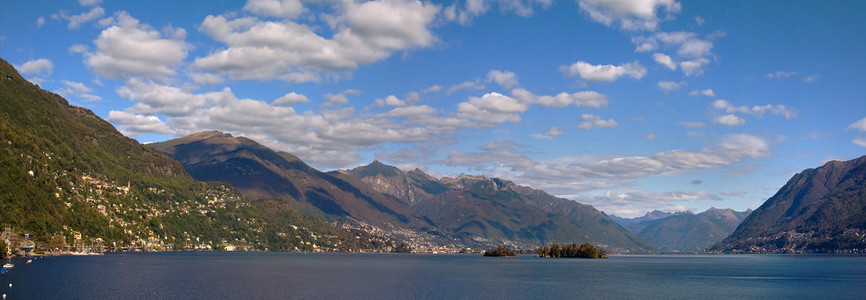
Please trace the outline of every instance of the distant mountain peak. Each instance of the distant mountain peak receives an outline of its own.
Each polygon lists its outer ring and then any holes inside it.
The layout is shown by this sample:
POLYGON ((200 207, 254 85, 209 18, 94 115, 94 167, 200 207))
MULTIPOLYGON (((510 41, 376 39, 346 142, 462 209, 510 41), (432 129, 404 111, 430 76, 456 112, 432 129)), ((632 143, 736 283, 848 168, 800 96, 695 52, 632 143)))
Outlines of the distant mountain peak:
POLYGON ((229 138, 233 136, 230 134, 215 130, 211 130, 213 131, 204 131, 193 134, 186 137, 187 139, 192 140, 202 140, 217 137, 222 137, 229 138))

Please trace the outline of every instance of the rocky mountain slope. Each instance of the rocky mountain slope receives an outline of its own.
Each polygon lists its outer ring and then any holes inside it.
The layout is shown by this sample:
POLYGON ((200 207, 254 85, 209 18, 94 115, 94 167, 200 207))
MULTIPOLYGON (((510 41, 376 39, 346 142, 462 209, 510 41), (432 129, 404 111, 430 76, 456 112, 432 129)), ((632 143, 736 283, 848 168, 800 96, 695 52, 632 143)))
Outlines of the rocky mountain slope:
POLYGON ((664 213, 656 213, 652 216, 665 216, 657 218, 647 218, 625 219, 629 221, 641 220, 624 226, 639 237, 651 243, 661 251, 672 252, 701 252, 726 237, 735 230, 751 211, 738 212, 731 209, 721 209, 712 208, 696 215, 690 212, 664 213))
POLYGON ((575 243, 590 242, 612 251, 649 251, 652 247, 612 221, 609 217, 589 206, 551 196, 545 193, 495 178, 466 176, 436 179, 419 170, 407 172, 377 161, 362 167, 325 173, 312 168, 290 154, 276 152, 248 139, 217 132, 205 132, 186 137, 152 145, 182 163, 192 176, 200 180, 216 180, 231 183, 248 197, 278 199, 306 213, 352 228, 361 229, 407 242, 417 247, 487 247, 505 243, 524 248, 531 248, 550 243, 575 243))
POLYGON ((866 156, 847 161, 831 161, 818 168, 805 170, 795 175, 773 196, 746 218, 742 224, 727 238, 712 247, 711 250, 729 253, 790 253, 813 252, 864 252, 866 248, 866 156))

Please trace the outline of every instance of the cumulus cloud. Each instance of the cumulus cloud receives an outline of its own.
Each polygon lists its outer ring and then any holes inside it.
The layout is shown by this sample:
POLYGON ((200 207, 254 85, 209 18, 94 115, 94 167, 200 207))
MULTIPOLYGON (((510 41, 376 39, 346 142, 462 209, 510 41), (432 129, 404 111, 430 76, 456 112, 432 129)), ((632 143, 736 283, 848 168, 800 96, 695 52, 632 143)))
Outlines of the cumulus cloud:
POLYGON ((292 19, 300 15, 305 10, 302 1, 298 0, 248 0, 243 9, 246 11, 263 16, 276 17, 282 17, 288 19, 292 19))
POLYGON ((39 76, 50 75, 53 70, 53 64, 50 59, 41 58, 39 59, 31 60, 24 63, 20 65, 15 65, 15 67, 18 71, 27 76, 39 76))
POLYGON ((717 116, 713 119, 713 123, 726 126, 741 126, 745 124, 745 120, 733 114, 726 114, 724 115, 717 116))
POLYGON ((312 101, 304 95, 295 92, 291 92, 279 98, 274 100, 271 105, 289 106, 297 104, 308 103, 312 101))
POLYGON ((322 96, 327 100, 327 105, 331 105, 348 104, 350 103, 348 99, 347 95, 357 95, 361 94, 361 91, 353 89, 348 89, 336 94, 327 93, 322 96))
POLYGON ((147 116, 121 111, 113 111, 115 110, 109 112, 108 121, 116 125, 123 134, 134 137, 146 133, 169 134, 174 134, 175 132, 172 128, 163 122, 156 116, 147 116))
MULTIPOLYGON (((267 80, 278 79, 290 82, 319 81, 323 76, 339 78, 341 73, 354 70, 360 65, 368 64, 385 59, 395 51, 403 51, 431 46, 436 39, 430 29, 441 7, 430 3, 407 0, 377 0, 358 3, 351 1, 336 2, 334 15, 326 15, 325 20, 330 25, 333 36, 327 37, 317 34, 310 26, 285 19, 281 21, 266 21, 253 17, 207 16, 199 29, 215 40, 226 44, 227 48, 195 59, 193 66, 201 70, 225 74, 234 80, 267 80)), ((274 1, 257 1, 247 6, 247 10, 262 13, 259 4, 275 4, 274 1)), ((272 11, 273 14, 292 15, 296 11, 272 11)), ((284 1, 279 4, 293 3, 284 1)))
POLYGON ((493 125, 508 122, 516 123, 521 121, 520 114, 528 110, 527 104, 510 97, 494 92, 485 94, 481 97, 470 97, 469 101, 458 104, 458 116, 464 118, 475 120, 476 122, 487 125, 493 125))
POLYGON ((624 30, 656 30, 659 26, 659 22, 666 19, 670 19, 682 9, 680 3, 674 0, 578 0, 580 10, 584 11, 594 21, 613 27, 617 24, 624 30))
POLYGON ((552 4, 553 0, 466 0, 463 6, 459 5, 459 1, 447 7, 443 11, 443 15, 446 20, 451 21, 455 21, 463 25, 468 25, 476 17, 486 14, 494 5, 498 6, 500 11, 504 13, 512 13, 519 16, 526 17, 531 16, 534 12, 534 7, 539 6, 543 9, 547 8, 552 4))
MULTIPOLYGON (((163 38, 160 32, 132 17, 125 12, 119 12, 111 19, 114 24, 102 31, 94 43, 97 49, 95 53, 84 52, 85 64, 98 75, 111 79, 125 80, 134 77, 145 77, 153 80, 164 81, 176 74, 176 69, 186 57, 189 46, 183 39, 186 32, 182 29, 172 29, 168 33, 172 38, 163 38)), ((78 47, 79 51, 87 51, 78 47)))
POLYGON ((694 96, 701 95, 710 97, 714 97, 716 96, 713 90, 711 89, 705 89, 703 90, 692 90, 689 94, 689 95, 694 96))
POLYGON ((583 61, 579 61, 569 66, 561 66, 559 69, 570 77, 577 75, 583 80, 594 81, 614 81, 623 76, 628 76, 637 79, 643 78, 648 71, 636 61, 617 66, 611 65, 593 65, 583 61))
POLYGON ((703 67, 709 64, 709 60, 705 58, 698 58, 698 59, 680 62, 680 67, 683 72, 684 76, 699 76, 703 74, 703 67))
POLYGON ((600 116, 588 114, 583 114, 581 117, 581 121, 578 126, 581 130, 587 130, 595 128, 614 128, 618 126, 618 124, 614 119, 603 120, 600 116))
POLYGON ((713 102, 712 107, 727 113, 737 113, 748 114, 761 117, 768 112, 774 115, 780 115, 787 119, 791 119, 796 118, 797 114, 795 111, 789 109, 784 105, 775 105, 769 104, 760 106, 756 105, 751 107, 743 106, 735 106, 725 100, 721 99, 713 102))
POLYGON ((656 63, 660 64, 671 70, 676 70, 677 66, 676 62, 674 62, 672 58, 669 56, 662 53, 654 53, 652 57, 656 63))
POLYGON ((457 92, 457 91, 464 90, 481 90, 485 88, 485 86, 476 81, 467 81, 460 83, 452 86, 447 89, 446 94, 446 95, 450 95, 457 92))
POLYGON ((655 32, 650 35, 633 37, 632 41, 636 46, 635 52, 664 51, 675 51, 677 59, 663 53, 659 52, 654 53, 653 58, 656 62, 672 70, 678 66, 685 76, 698 76, 703 74, 703 68, 710 63, 710 59, 712 56, 713 40, 724 35, 724 33, 718 32, 702 37, 694 32, 688 32, 680 31, 678 32, 655 32))
POLYGON ((519 86, 518 77, 514 72, 506 71, 492 70, 488 72, 486 82, 494 82, 506 89, 510 89, 514 87, 519 86))
POLYGON ((667 93, 668 92, 679 89, 683 84, 681 83, 670 81, 661 81, 657 83, 658 88, 663 92, 667 93))
POLYGON ((375 99, 374 103, 378 106, 406 106, 406 101, 400 99, 393 95, 390 95, 383 99, 375 99))
POLYGON ((75 96, 86 101, 100 101, 103 99, 99 96, 91 93, 93 90, 82 83, 64 80, 60 82, 63 83, 66 87, 60 90, 59 93, 67 97, 71 96, 75 96))
POLYGON ((569 94, 564 92, 553 96, 544 95, 542 96, 538 96, 527 90, 523 89, 512 90, 512 96, 524 103, 532 103, 552 107, 565 107, 571 105, 579 107, 594 108, 606 107, 609 101, 608 96, 594 91, 583 91, 569 94))

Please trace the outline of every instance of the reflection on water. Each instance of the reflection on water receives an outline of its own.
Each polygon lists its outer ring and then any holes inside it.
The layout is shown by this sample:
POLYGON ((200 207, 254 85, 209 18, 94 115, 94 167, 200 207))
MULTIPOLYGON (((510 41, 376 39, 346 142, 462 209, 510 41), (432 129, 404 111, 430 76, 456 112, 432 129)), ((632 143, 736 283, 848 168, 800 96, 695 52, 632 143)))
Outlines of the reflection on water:
POLYGON ((542 259, 529 256, 514 258, 494 258, 475 255, 330 254, 268 253, 199 253, 110 254, 102 257, 57 257, 40 259, 30 264, 18 263, 13 271, 0 276, 0 286, 7 299, 138 298, 200 299, 204 298, 277 299, 294 298, 359 299, 436 299, 467 298, 521 299, 547 297, 572 298, 744 298, 855 299, 866 295, 866 257, 746 255, 686 256, 615 256, 602 260, 570 259, 542 259))

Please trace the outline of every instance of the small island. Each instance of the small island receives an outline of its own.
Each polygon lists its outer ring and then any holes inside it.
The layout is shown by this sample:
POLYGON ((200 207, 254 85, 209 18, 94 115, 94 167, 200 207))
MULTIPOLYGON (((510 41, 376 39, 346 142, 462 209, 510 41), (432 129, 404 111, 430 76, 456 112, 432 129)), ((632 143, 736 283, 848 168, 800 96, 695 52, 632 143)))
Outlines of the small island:
POLYGON ((518 253, 514 250, 507 247, 503 245, 502 245, 495 248, 486 250, 483 254, 483 256, 504 257, 516 257, 518 253))
POLYGON ((537 249, 536 253, 538 257, 572 258, 608 258, 607 254, 588 243, 585 243, 579 246, 576 244, 566 244, 558 245, 554 244, 549 246, 545 246, 537 249))

